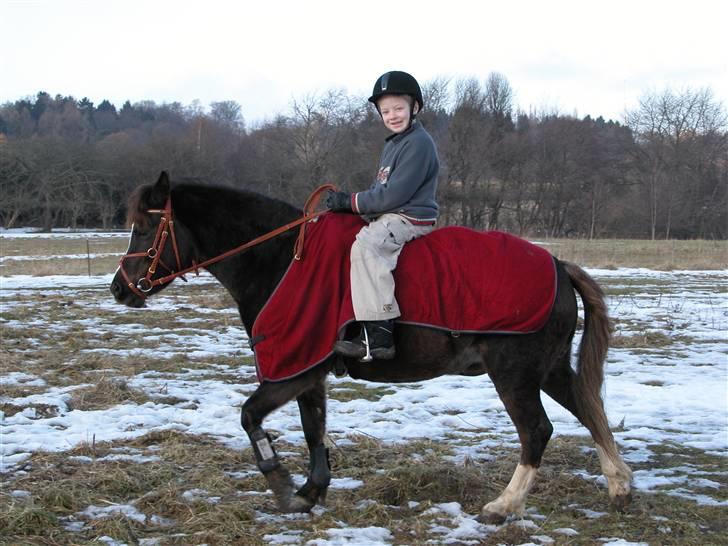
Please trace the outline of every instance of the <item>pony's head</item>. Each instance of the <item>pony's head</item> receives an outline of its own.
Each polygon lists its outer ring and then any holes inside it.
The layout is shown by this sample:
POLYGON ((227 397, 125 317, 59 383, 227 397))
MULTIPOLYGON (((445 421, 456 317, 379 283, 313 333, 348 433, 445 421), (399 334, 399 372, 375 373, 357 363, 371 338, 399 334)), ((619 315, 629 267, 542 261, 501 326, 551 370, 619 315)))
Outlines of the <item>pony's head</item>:
POLYGON ((172 215, 169 178, 167 173, 163 171, 154 185, 144 185, 137 188, 129 198, 127 217, 127 225, 131 230, 129 245, 125 255, 120 259, 119 266, 110 286, 111 292, 118 302, 133 307, 143 307, 146 297, 161 291, 172 279, 164 281, 165 277, 183 268, 176 239, 174 222, 172 215))

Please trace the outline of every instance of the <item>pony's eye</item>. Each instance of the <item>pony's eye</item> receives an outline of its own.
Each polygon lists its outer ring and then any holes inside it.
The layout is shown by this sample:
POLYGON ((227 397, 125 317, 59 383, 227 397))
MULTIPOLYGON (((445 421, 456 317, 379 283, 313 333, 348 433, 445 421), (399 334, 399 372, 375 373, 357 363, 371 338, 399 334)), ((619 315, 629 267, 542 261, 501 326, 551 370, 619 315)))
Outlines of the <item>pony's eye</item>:
POLYGON ((152 231, 152 227, 149 223, 139 224, 134 223, 132 231, 132 236, 136 235, 137 236, 142 238, 150 235, 152 231))

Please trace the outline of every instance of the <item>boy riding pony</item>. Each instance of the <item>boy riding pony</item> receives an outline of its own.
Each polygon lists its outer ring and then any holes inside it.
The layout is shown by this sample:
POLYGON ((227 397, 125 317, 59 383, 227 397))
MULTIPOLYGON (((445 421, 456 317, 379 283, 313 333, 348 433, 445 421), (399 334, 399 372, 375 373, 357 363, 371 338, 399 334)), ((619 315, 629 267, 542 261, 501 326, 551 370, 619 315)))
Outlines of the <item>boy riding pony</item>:
POLYGON ((386 128, 393 133, 386 139, 375 181, 368 190, 356 193, 330 192, 327 197, 326 205, 332 212, 352 212, 361 215, 369 223, 359 231, 351 249, 351 291, 355 318, 362 326, 360 335, 356 339, 336 341, 334 351, 341 355, 367 361, 375 359, 392 359, 395 355, 393 332, 394 319, 401 315, 395 296, 395 286, 392 272, 396 267, 398 258, 405 244, 432 231, 438 215, 436 196, 439 162, 437 151, 433 139, 415 117, 424 107, 421 89, 415 78, 406 72, 392 71, 384 74, 376 81, 370 101, 375 105, 386 128))

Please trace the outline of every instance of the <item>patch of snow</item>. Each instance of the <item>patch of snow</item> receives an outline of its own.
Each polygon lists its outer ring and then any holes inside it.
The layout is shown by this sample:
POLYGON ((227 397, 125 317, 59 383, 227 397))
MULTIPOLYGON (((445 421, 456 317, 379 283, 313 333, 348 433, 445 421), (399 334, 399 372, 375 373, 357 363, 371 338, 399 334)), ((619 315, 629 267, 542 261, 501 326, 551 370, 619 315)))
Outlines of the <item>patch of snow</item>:
POLYGON ((142 524, 146 522, 147 516, 130 505, 113 505, 104 507, 91 505, 84 510, 75 514, 78 516, 82 516, 91 519, 102 519, 112 517, 118 515, 122 515, 127 518, 142 524))
POLYGON ((541 528, 534 522, 528 519, 520 519, 513 522, 514 526, 521 528, 525 530, 537 530, 541 528))
POLYGON ((275 545, 284 544, 300 544, 301 538, 303 531, 299 530, 288 530, 281 533, 264 535, 262 539, 269 543, 275 545))
POLYGON ((100 231, 96 229, 53 228, 50 232, 43 232, 39 228, 25 227, 8 229, 0 228, 0 238, 26 238, 49 239, 75 239, 98 238, 123 238, 128 239, 130 236, 130 232, 125 230, 115 231, 100 231))
POLYGON ((336 489, 355 489, 363 486, 364 482, 360 480, 351 478, 332 478, 331 480, 330 487, 336 489))
POLYGON ((0 376, 0 385, 9 385, 32 386, 46 386, 46 381, 39 377, 21 372, 11 372, 4 375, 0 376))
POLYGON ((330 539, 317 539, 306 542, 306 546, 391 546, 393 538, 391 532, 387 529, 380 527, 374 527, 356 528, 349 527, 338 529, 328 529, 326 532, 330 539))
POLYGON ((608 515, 608 513, 607 512, 595 511, 588 509, 580 508, 575 509, 583 513, 587 518, 591 519, 595 519, 603 517, 608 515))
POLYGON ((210 504, 216 504, 220 502, 221 497, 217 496, 210 496, 208 491, 201 489, 191 489, 193 490, 188 490, 182 493, 182 498, 189 502, 206 502, 210 504))
POLYGON ((611 546, 651 546, 646 542, 631 542, 622 538, 598 538, 597 540, 611 546))
POLYGON ((575 536, 579 535, 579 532, 571 528, 558 528, 553 530, 553 532, 567 536, 575 536))
POLYGON ((11 496, 11 497, 21 499, 26 499, 31 497, 31 493, 29 491, 23 490, 14 490, 10 492, 11 496))
POLYGON ((462 509, 460 503, 456 502, 451 502, 449 503, 442 503, 436 504, 431 508, 423 513, 426 515, 442 512, 452 517, 456 517, 462 515, 462 509))
POLYGON ((86 464, 97 462, 118 461, 129 462, 139 464, 151 462, 156 462, 162 459, 158 456, 147 456, 139 454, 110 454, 102 457, 74 456, 67 457, 70 460, 80 462, 86 464))

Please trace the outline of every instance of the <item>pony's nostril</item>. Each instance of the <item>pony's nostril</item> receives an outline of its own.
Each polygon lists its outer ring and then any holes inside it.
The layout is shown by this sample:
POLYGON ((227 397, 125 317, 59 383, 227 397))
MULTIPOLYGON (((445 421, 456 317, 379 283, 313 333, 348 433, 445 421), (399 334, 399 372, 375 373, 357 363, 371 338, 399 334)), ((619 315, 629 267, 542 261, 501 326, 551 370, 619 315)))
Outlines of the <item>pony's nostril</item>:
POLYGON ((113 296, 118 297, 121 295, 121 286, 118 282, 114 281, 113 281, 110 288, 113 296))

